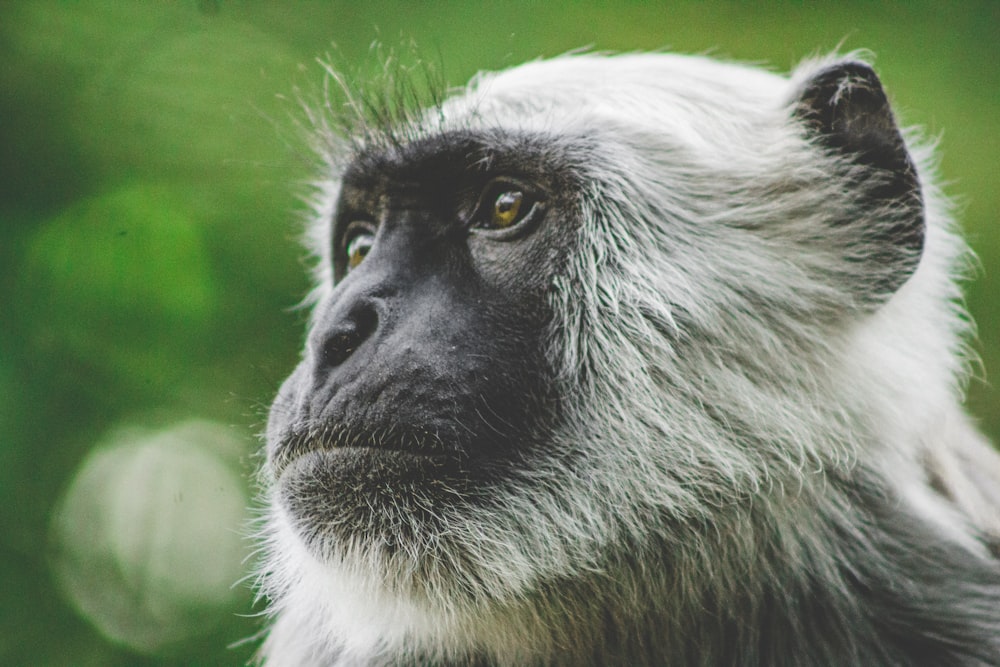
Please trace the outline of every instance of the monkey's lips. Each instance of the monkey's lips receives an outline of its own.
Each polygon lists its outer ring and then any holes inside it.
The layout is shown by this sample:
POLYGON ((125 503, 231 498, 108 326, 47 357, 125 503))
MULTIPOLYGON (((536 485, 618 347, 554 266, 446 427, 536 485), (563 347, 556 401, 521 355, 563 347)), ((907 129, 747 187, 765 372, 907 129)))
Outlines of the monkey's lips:
POLYGON ((276 478, 280 478, 291 465, 303 459, 302 463, 307 469, 325 465, 365 471, 383 467, 423 469, 429 467, 435 469, 459 467, 462 457, 456 447, 449 447, 438 437, 419 429, 408 428, 364 429, 339 426, 322 429, 290 431, 270 453, 270 464, 276 478))

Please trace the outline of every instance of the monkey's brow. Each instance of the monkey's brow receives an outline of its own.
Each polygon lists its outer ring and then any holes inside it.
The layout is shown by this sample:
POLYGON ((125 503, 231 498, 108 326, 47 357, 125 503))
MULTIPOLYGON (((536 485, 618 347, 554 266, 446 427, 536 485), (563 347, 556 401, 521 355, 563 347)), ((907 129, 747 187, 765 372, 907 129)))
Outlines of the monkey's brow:
POLYGON ((478 132, 464 130, 445 132, 424 137, 405 143, 380 143, 360 148, 352 157, 343 175, 343 181, 361 187, 375 183, 387 178, 399 182, 419 182, 430 176, 447 180, 472 172, 488 173, 497 172, 521 172, 526 176, 550 172, 561 165, 554 164, 550 137, 538 137, 522 133, 510 133, 497 130, 478 132))

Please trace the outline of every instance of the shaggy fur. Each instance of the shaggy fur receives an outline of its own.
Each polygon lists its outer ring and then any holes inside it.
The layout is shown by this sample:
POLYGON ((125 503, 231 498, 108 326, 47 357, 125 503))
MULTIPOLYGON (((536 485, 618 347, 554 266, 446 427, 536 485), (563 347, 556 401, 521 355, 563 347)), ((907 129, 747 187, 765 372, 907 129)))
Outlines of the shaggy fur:
POLYGON ((311 242, 318 259, 313 304, 329 303, 335 287, 330 226, 344 166, 378 145, 401 147, 450 132, 543 138, 554 162, 573 174, 571 252, 559 257, 546 296, 553 315, 542 352, 560 399, 559 415, 544 444, 476 504, 458 502, 439 509, 431 530, 400 510, 400 549, 387 549, 375 538, 335 531, 304 536, 290 514, 291 491, 273 471, 276 450, 307 381, 303 366, 292 375, 275 404, 269 426, 268 513, 261 587, 274 621, 260 654, 267 665, 1000 665, 1000 462, 960 408, 970 357, 964 341, 970 331, 956 282, 969 257, 953 228, 948 202, 935 186, 932 150, 907 133, 925 227, 921 244, 878 245, 898 227, 899 202, 872 199, 878 172, 815 138, 799 106, 805 85, 840 58, 806 61, 787 78, 758 69, 696 57, 660 55, 572 55, 478 76, 465 90, 388 129, 368 127, 353 139, 324 134, 326 179, 321 181, 311 242))

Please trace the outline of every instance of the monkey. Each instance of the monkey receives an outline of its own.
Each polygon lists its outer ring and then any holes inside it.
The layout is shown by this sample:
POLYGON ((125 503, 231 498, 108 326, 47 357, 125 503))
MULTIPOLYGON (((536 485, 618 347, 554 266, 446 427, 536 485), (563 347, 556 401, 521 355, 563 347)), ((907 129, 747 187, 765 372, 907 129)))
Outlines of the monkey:
POLYGON ((344 104, 362 120, 343 132, 324 119, 316 123, 323 162, 309 235, 316 280, 304 353, 270 407, 264 445, 264 519, 259 587, 270 617, 258 660, 267 665, 1000 665, 1000 458, 961 406, 974 358, 958 285, 971 260, 937 180, 935 150, 915 130, 901 129, 867 52, 812 58, 783 75, 758 67, 692 55, 572 53, 486 74, 417 111, 374 113, 355 97, 344 104))

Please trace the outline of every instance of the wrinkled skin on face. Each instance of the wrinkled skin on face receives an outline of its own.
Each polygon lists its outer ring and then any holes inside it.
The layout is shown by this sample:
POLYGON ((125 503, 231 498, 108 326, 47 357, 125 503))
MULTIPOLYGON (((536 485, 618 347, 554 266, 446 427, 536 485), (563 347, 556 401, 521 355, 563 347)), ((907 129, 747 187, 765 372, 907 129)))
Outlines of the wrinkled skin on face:
POLYGON ((291 515, 304 536, 333 533, 343 539, 382 526, 383 539, 393 544, 404 538, 398 528, 415 520, 431 523, 452 503, 475 503, 490 496, 490 485, 502 482, 545 438, 560 414, 552 377, 542 353, 552 319, 548 289, 574 231, 571 171, 554 157, 535 150, 537 139, 514 136, 487 144, 456 132, 400 147, 381 146, 357 155, 344 174, 332 229, 337 286, 316 308, 304 360, 282 387, 270 417, 268 459, 291 515))

